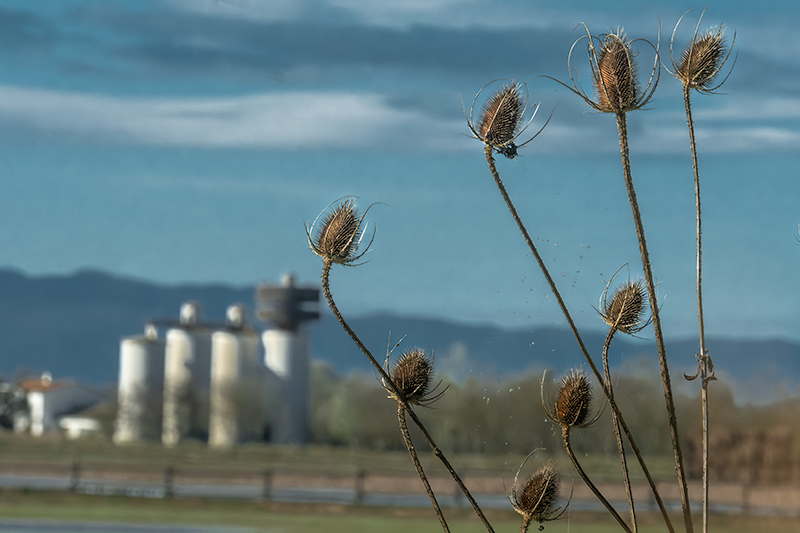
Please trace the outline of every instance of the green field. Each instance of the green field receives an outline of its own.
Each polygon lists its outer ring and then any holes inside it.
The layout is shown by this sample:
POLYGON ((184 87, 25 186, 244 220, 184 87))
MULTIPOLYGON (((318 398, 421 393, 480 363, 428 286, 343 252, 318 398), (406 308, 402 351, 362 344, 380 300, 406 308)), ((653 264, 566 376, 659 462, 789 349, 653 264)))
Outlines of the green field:
MULTIPOLYGON (((157 500, 104 497, 42 492, 3 491, 0 497, 0 518, 32 518, 71 521, 119 522, 141 524, 174 524, 242 528, 246 531, 269 533, 299 533, 304 532, 347 533, 363 531, 392 533, 435 532, 442 530, 430 509, 398 509, 324 505, 286 504, 199 500, 157 500)), ((800 519, 720 515, 711 517, 711 531, 719 533, 751 533, 755 531, 769 531, 773 533, 796 533, 800 528, 800 519)), ((553 533, 611 532, 620 530, 606 514, 570 513, 558 521, 546 524, 545 531, 553 533)), ((446 512, 452 531, 468 533, 487 531, 466 509, 446 512)), ((489 517, 496 532, 519 530, 519 520, 513 513, 489 512, 489 517)), ((640 532, 647 533, 667 530, 654 516, 642 515, 640 532)))
MULTIPOLYGON (((153 499, 8 489, 0 493, 0 519, 34 518, 61 521, 77 521, 188 525, 242 529, 257 532, 320 532, 328 533, 370 531, 391 532, 436 532, 442 530, 430 508, 386 508, 315 504, 293 504, 213 499, 153 499)), ((37 439, 0 434, 0 473, 52 474, 67 476, 73 460, 78 460, 88 472, 94 468, 126 475, 150 469, 157 475, 165 464, 175 465, 178 472, 193 471, 217 472, 222 476, 250 471, 257 477, 262 468, 284 469, 294 472, 325 472, 347 476, 361 469, 398 475, 415 475, 406 452, 381 452, 312 446, 303 448, 252 445, 225 452, 210 450, 205 444, 190 442, 171 450, 153 443, 120 448, 104 440, 68 441, 56 437, 37 439)), ((800 518, 724 515, 716 515, 711 518, 711 531, 721 533, 764 531, 779 533, 800 531, 800 518)), ((510 481, 522 457, 510 454, 501 456, 457 455, 451 458, 458 469, 483 476, 498 476, 510 481)), ((545 531, 570 533, 620 531, 615 522, 605 513, 567 512, 560 521, 547 523, 545 531)), ((469 509, 446 508, 445 512, 452 531, 468 533, 486 531, 469 509)), ((519 531, 520 519, 511 511, 490 510, 486 511, 496 531, 519 531)), ((617 458, 586 457, 586 466, 600 478, 611 478, 618 467, 617 458)), ((639 530, 645 533, 667 530, 657 516, 641 513, 639 530)), ((653 459, 658 478, 669 479, 671 467, 668 460, 653 459)), ((422 454, 423 463, 434 471, 441 468, 430 454, 422 454)), ((676 515, 674 522, 679 530, 683 520, 676 515)))

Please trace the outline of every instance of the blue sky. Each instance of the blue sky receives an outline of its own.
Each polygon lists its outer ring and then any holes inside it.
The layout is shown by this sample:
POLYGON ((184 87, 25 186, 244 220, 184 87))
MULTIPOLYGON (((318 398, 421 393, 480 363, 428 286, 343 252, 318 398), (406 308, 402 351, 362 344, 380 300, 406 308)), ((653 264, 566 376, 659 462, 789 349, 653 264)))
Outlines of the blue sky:
MULTIPOLYGON (((354 314, 383 310, 516 327, 561 326, 564 322, 490 178, 480 143, 468 138, 462 108, 486 82, 500 77, 527 80, 532 100, 555 112, 549 127, 514 160, 498 160, 499 171, 581 327, 602 328, 593 308, 610 276, 625 262, 639 276, 639 255, 622 177, 614 117, 594 113, 578 98, 541 74, 568 81, 567 55, 584 21, 595 34, 622 25, 630 37, 657 41, 660 18, 662 55, 666 61, 674 22, 692 5, 672 2, 569 2, 567 6, 534 1, 418 0, 371 2, 348 0, 108 1, 0 1, 0 264, 39 276, 91 268, 162 283, 215 282, 238 285, 277 280, 283 272, 293 271, 302 283, 317 283, 321 264, 307 248, 303 226, 330 202, 344 195, 358 195, 361 207, 380 201, 369 213, 378 230, 367 265, 334 272, 332 289, 345 313, 354 314)), ((702 28, 721 23, 736 33, 737 64, 720 95, 694 95, 705 217, 706 326, 711 335, 777 336, 800 339, 798 208, 800 193, 800 37, 796 32, 800 11, 795 2, 709 2, 702 28)), ((629 114, 633 173, 662 299, 666 335, 692 335, 696 332, 693 182, 680 86, 665 72, 649 108, 629 114)), ((675 47, 684 48, 700 12, 694 9, 679 29, 675 47)), ((578 48, 572 65, 587 79, 585 55, 578 48)), ((642 76, 652 63, 652 52, 643 47, 639 57, 642 76)))

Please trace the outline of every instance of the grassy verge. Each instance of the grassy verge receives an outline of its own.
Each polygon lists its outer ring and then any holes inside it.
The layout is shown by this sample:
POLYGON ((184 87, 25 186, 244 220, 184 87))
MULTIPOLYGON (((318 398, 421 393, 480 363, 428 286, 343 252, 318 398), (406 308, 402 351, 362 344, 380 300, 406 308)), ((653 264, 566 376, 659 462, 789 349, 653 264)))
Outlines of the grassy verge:
MULTIPOLYGON (((352 506, 261 503, 217 500, 184 499, 166 500, 134 499, 45 492, 6 491, 0 492, 0 518, 33 518, 60 521, 87 521, 147 524, 201 525, 207 527, 238 527, 256 532, 270 532, 297 533, 317 531, 328 533, 341 533, 357 531, 379 531, 387 533, 406 533, 410 531, 422 533, 442 531, 431 509, 369 508, 352 506)), ((794 533, 800 529, 800 518, 731 516, 721 515, 712 517, 713 530, 719 533, 749 533, 753 531, 769 531, 773 533, 794 533)), ((604 513, 573 513, 566 513, 563 519, 547 524, 546 531, 553 533, 611 532, 620 530, 604 513)), ((449 510, 448 517, 453 530, 465 533, 486 531, 468 510, 449 510)), ((513 531, 519 528, 519 518, 512 512, 488 511, 497 531, 513 531)), ((641 515, 642 533, 663 531, 663 526, 655 516, 641 515)))

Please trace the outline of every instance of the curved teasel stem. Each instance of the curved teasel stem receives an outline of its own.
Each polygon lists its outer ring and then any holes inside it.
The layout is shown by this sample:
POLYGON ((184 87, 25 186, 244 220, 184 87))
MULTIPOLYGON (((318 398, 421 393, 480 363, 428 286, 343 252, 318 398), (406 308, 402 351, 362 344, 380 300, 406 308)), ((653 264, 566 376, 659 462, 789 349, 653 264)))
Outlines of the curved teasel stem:
POLYGON ((409 432, 407 427, 405 415, 405 408, 401 402, 398 402, 398 423, 405 443, 415 467, 442 527, 445 532, 449 533, 449 528, 433 491, 417 455, 409 432))
POLYGON ((491 146, 486 145, 485 150, 486 159, 495 182, 508 208, 531 252, 534 256, 558 304, 581 351, 599 383, 602 384, 603 391, 625 434, 638 461, 670 533, 675 533, 671 520, 659 492, 640 451, 624 419, 597 366, 590 355, 558 289, 555 283, 521 219, 518 214, 508 194, 496 168, 491 146))
MULTIPOLYGON (((623 481, 625 488, 628 501, 631 520, 631 526, 634 533, 638 531, 635 509, 626 455, 622 439, 620 425, 616 413, 612 409, 612 424, 620 458, 623 474, 623 481)), ((616 332, 616 327, 612 326, 609 330, 603 347, 602 358, 605 382, 607 384, 609 396, 613 397, 613 390, 608 359, 608 354, 612 340, 616 332)))
POLYGON ((632 210, 645 278, 649 295, 649 299, 660 364, 664 393, 674 455, 675 464, 681 496, 684 520, 687 533, 691 533, 693 530, 687 483, 684 470, 682 453, 679 438, 672 389, 670 379, 655 287, 641 216, 631 174, 626 118, 625 112, 616 113, 619 135, 625 182, 632 210))
POLYGON ((323 262, 322 284, 325 297, 332 312, 341 326, 372 364, 386 385, 395 396, 400 399, 401 403, 420 431, 436 457, 440 460, 464 494, 483 523, 489 533, 494 533, 494 530, 478 504, 444 454, 435 442, 413 409, 407 402, 386 371, 378 362, 345 320, 338 309, 331 293, 329 280, 330 272, 333 262, 326 257, 323 262))
POLYGON ((627 533, 632 533, 630 528, 593 483, 583 469, 578 461, 576 456, 572 450, 570 438, 570 427, 562 427, 562 433, 565 449, 575 468, 585 483, 621 526, 627 533))

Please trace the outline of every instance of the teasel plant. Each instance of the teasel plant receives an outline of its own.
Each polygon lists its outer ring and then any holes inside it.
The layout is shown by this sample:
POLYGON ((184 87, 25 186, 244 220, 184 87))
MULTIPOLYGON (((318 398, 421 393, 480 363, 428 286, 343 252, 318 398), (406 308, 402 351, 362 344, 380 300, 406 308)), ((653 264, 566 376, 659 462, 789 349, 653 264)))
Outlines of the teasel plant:
POLYGON ((655 482, 623 417, 599 369, 589 353, 569 310, 556 284, 527 229, 520 217, 498 173, 492 152, 501 153, 512 159, 516 157, 518 148, 525 145, 541 133, 549 122, 549 118, 534 136, 519 145, 513 143, 530 124, 532 117, 522 126, 528 98, 526 85, 514 83, 505 85, 486 99, 477 121, 474 120, 474 109, 479 97, 489 84, 483 86, 474 98, 469 113, 464 110, 469 128, 474 138, 484 143, 486 158, 492 175, 504 201, 556 300, 561 311, 585 359, 602 388, 611 408, 637 459, 669 531, 675 533, 670 518, 655 482))
MULTIPOLYGON (((605 381, 607 385, 609 395, 613 398, 613 390, 609 360, 609 352, 613 338, 617 332, 634 335, 649 324, 649 319, 644 318, 647 308, 647 292, 643 280, 628 280, 617 287, 609 300, 608 295, 609 288, 619 270, 619 268, 607 285, 601 298, 599 312, 603 320, 609 327, 602 351, 602 361, 605 381)), ((617 417, 612 409, 612 425, 620 458, 631 520, 631 527, 635 533, 638 528, 627 460, 619 422, 617 417)))
MULTIPOLYGON (((341 314, 330 290, 330 273, 333 265, 358 266, 358 262, 369 250, 375 235, 374 231, 368 244, 359 253, 359 247, 366 234, 364 220, 371 206, 361 214, 356 207, 356 198, 351 196, 342 198, 329 204, 306 230, 309 248, 323 260, 322 281, 323 293, 330 308, 340 325, 374 367, 390 396, 398 402, 398 411, 403 413, 401 428, 404 438, 405 412, 409 415, 436 457, 440 460, 469 502, 489 533, 494 533, 493 528, 480 507, 441 449, 437 445, 427 429, 414 410, 413 405, 421 405, 434 398, 423 391, 425 379, 419 376, 412 380, 416 385, 410 389, 405 385, 406 379, 395 371, 395 380, 375 358, 341 314)), ((431 500, 444 531, 450 531, 438 504, 430 491, 431 500)), ((431 489, 423 472, 420 476, 427 492, 431 489)), ((417 456, 412 444, 408 449, 413 461, 417 456)), ((413 364, 421 368, 421 360, 415 355, 413 364)), ((407 447, 411 440, 406 440, 407 447)))
POLYGON ((635 226, 652 317, 652 321, 658 353, 676 471, 681 498, 684 522, 687 533, 691 533, 693 529, 687 482, 679 436, 674 401, 658 304, 655 279, 652 270, 643 223, 632 177, 626 113, 644 108, 653 97, 660 78, 660 36, 656 46, 644 39, 630 40, 621 28, 594 36, 585 24, 586 35, 576 40, 571 49, 568 58, 568 68, 571 86, 552 78, 581 98, 595 111, 614 115, 617 123, 624 179, 635 226), (572 67, 572 57, 576 46, 586 38, 587 53, 592 75, 593 95, 587 94, 572 67), (633 46, 639 42, 654 50, 653 66, 646 84, 642 86, 638 78, 637 50, 633 46))
POLYGON ((554 400, 548 401, 545 397, 544 387, 546 373, 543 377, 541 390, 542 404, 545 412, 550 419, 561 427, 564 447, 575 469, 586 484, 622 528, 628 533, 633 533, 633 531, 592 481, 580 463, 572 447, 571 434, 572 429, 581 429, 589 427, 595 423, 602 413, 603 409, 592 410, 593 392, 588 377, 582 369, 574 369, 561 379, 557 387, 554 400))
POLYGON ((544 529, 543 523, 559 519, 569 506, 569 502, 564 506, 555 507, 560 491, 560 481, 557 463, 551 459, 537 469, 520 483, 519 476, 526 463, 539 449, 533 451, 525 458, 516 472, 509 500, 514 510, 523 517, 521 533, 526 533, 533 521, 538 522, 540 532, 544 529))
POLYGON ((681 22, 688 12, 684 13, 675 25, 670 43, 670 55, 672 70, 668 71, 682 83, 684 100, 692 157, 695 190, 696 218, 696 286, 699 332, 699 352, 697 356, 697 372, 692 376, 684 375, 688 381, 700 378, 701 384, 703 478, 703 531, 707 533, 709 516, 708 509, 708 433, 709 429, 708 408, 708 383, 715 379, 713 362, 706 348, 703 308, 702 273, 702 228, 700 179, 694 123, 692 113, 691 98, 692 90, 704 94, 713 94, 728 80, 736 61, 736 56, 722 81, 717 81, 731 55, 736 36, 735 31, 730 45, 728 45, 723 24, 701 33, 700 26, 705 10, 699 16, 691 41, 686 47, 676 62, 673 50, 676 33, 681 22))
POLYGON ((424 350, 415 347, 404 351, 389 370, 389 360, 392 350, 387 347, 387 353, 385 367, 394 387, 390 387, 384 379, 382 383, 391 398, 397 402, 397 408, 398 424, 405 444, 425 490, 445 532, 450 530, 417 455, 406 421, 406 415, 407 405, 426 406, 436 401, 445 393, 446 389, 436 392, 438 386, 442 384, 433 385, 433 357, 428 357, 424 350))

